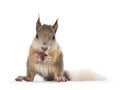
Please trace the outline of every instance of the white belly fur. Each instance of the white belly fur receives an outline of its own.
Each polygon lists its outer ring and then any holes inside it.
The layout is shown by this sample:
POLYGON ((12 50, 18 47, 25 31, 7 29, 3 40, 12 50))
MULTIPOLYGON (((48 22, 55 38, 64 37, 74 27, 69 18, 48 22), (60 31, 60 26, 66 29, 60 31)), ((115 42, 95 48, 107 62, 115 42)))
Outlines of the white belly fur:
POLYGON ((49 74, 50 73, 54 73, 55 70, 54 70, 53 66, 46 64, 35 64, 35 68, 37 73, 39 73, 43 76, 47 77, 49 74))

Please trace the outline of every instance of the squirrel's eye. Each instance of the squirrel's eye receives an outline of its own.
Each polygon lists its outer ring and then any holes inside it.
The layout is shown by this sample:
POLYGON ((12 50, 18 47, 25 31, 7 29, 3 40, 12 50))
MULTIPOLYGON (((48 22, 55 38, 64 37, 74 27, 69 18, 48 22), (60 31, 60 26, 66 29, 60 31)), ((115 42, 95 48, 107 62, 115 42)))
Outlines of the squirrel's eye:
POLYGON ((38 34, 36 34, 36 38, 38 38, 38 34))
POLYGON ((55 37, 54 35, 52 39, 53 39, 54 41, 55 37))

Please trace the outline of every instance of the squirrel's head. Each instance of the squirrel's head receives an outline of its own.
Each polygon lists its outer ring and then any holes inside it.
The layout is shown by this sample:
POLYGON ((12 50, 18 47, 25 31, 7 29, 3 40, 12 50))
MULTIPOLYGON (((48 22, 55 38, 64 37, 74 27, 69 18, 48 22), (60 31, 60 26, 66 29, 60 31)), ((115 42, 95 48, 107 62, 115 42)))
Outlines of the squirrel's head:
POLYGON ((42 25, 40 21, 40 19, 39 17, 36 23, 36 37, 35 38, 38 42, 39 40, 40 47, 42 51, 47 51, 47 48, 48 50, 50 46, 56 41, 55 36, 58 26, 58 21, 57 19, 53 25, 48 25, 44 24, 42 25))

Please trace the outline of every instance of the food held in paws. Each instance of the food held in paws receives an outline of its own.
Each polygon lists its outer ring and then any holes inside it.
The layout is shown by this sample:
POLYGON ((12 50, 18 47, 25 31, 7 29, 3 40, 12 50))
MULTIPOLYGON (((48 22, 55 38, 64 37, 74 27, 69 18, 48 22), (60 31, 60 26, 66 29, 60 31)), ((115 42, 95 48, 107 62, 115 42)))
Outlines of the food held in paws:
POLYGON ((47 56, 47 54, 43 52, 40 52, 40 56, 42 60, 47 56))

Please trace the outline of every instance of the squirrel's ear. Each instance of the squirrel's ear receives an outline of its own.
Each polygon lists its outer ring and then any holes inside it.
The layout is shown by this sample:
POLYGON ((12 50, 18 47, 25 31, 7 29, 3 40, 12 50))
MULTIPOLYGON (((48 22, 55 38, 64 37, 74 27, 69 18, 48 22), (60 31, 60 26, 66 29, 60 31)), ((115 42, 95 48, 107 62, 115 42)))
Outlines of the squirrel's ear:
POLYGON ((38 29, 41 25, 40 18, 39 16, 38 19, 36 23, 36 31, 38 31, 38 29))
POLYGON ((52 24, 52 28, 55 30, 55 33, 58 27, 58 19, 57 19, 54 24, 53 26, 52 24))

